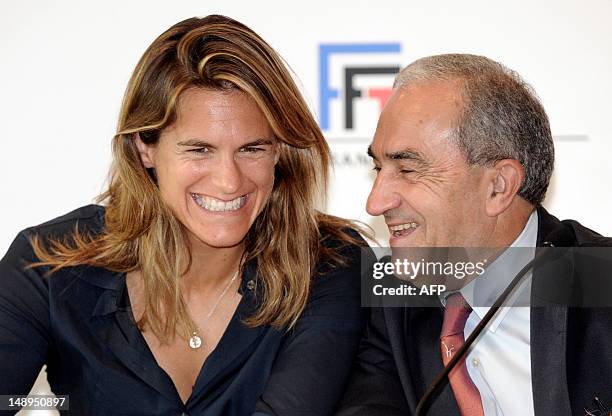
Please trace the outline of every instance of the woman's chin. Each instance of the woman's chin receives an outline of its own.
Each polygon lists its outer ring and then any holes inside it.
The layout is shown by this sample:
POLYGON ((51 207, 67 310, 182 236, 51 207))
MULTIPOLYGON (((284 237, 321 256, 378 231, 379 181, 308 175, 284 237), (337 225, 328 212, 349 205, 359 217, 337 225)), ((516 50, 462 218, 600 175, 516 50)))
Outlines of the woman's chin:
POLYGON ((201 245, 207 248, 216 248, 221 249, 226 248, 230 248, 238 246, 243 242, 246 235, 247 229, 244 233, 235 231, 214 235, 209 234, 211 233, 191 233, 197 245, 201 245))

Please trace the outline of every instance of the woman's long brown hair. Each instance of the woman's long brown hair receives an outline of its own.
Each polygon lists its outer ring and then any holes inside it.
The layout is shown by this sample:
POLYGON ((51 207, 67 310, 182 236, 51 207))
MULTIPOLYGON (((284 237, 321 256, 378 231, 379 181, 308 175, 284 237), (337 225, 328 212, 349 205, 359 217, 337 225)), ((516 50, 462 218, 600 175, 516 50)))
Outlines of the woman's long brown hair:
POLYGON ((247 324, 292 328, 306 305, 317 262, 325 260, 337 265, 344 262, 336 249, 326 248, 321 239, 324 234, 345 243, 358 243, 356 239, 345 231, 354 224, 344 220, 319 213, 316 208, 320 195, 325 195, 330 164, 330 151, 300 92, 281 58, 266 42, 245 25, 224 16, 212 15, 204 18, 191 18, 174 25, 155 40, 140 59, 128 84, 121 109, 117 133, 112 140, 113 159, 108 190, 97 199, 106 205, 104 230, 95 236, 76 231, 67 241, 33 239, 33 246, 41 265, 51 266, 53 272, 65 267, 87 264, 118 272, 141 271, 145 290, 145 311, 140 324, 149 327, 160 340, 167 340, 177 333, 186 334, 194 327, 181 294, 180 280, 190 265, 190 254, 185 229, 162 200, 153 174, 143 167, 135 142, 136 134, 147 144, 157 144, 161 131, 175 121, 177 100, 184 89, 196 87, 217 90, 239 90, 253 98, 266 117, 280 144, 280 157, 275 169, 275 183, 269 201, 247 234, 243 263, 255 260, 263 295, 260 309, 247 320, 247 324))

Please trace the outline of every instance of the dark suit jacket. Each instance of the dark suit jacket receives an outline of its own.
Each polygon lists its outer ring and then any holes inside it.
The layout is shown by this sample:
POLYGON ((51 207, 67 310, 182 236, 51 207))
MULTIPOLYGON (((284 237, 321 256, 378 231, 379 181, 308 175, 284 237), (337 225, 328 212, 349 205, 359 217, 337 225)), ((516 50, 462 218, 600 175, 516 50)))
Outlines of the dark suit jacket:
MULTIPOLYGON (((337 414, 343 416, 365 415, 370 416, 413 415, 420 399, 443 367, 439 347, 439 338, 443 317, 443 307, 373 308, 347 390, 337 414)), ((612 402, 612 308, 579 308, 565 305, 561 306, 531 307, 531 363, 535 415, 585 415, 585 408, 595 409, 594 397, 598 397, 610 407, 612 402)), ((556 247, 569 247, 582 245, 612 246, 612 239, 605 238, 573 221, 560 221, 542 208, 538 208, 538 247, 548 240, 556 247)), ((455 415, 459 412, 450 386, 446 384, 434 401, 427 415, 455 415)))

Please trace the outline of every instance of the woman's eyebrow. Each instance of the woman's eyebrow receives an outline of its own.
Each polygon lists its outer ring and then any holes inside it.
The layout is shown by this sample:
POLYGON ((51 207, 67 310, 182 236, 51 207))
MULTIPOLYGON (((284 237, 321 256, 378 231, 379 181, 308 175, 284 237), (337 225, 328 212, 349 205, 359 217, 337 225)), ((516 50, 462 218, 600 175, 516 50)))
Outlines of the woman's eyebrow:
POLYGON ((273 141, 270 139, 257 139, 255 140, 242 145, 242 147, 251 146, 273 145, 273 141))
MULTIPOLYGON (((187 140, 182 140, 177 143, 178 146, 185 147, 203 147, 216 148, 216 146, 201 139, 185 139, 187 140)), ((244 144, 243 143, 242 147, 247 146, 253 146, 272 145, 273 141, 270 139, 256 139, 252 141, 244 144)))
POLYGON ((208 147, 215 148, 215 146, 201 139, 185 139, 187 140, 182 140, 177 143, 178 146, 189 147, 208 147))

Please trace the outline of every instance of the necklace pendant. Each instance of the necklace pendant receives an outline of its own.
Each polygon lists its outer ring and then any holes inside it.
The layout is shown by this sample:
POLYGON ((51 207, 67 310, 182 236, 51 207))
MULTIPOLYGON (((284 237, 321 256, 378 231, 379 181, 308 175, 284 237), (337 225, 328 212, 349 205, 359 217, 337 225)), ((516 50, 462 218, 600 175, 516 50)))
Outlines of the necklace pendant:
POLYGON ((190 348, 195 349, 196 349, 200 348, 202 344, 202 340, 201 339, 196 332, 193 332, 190 338, 189 339, 189 344, 190 348))

